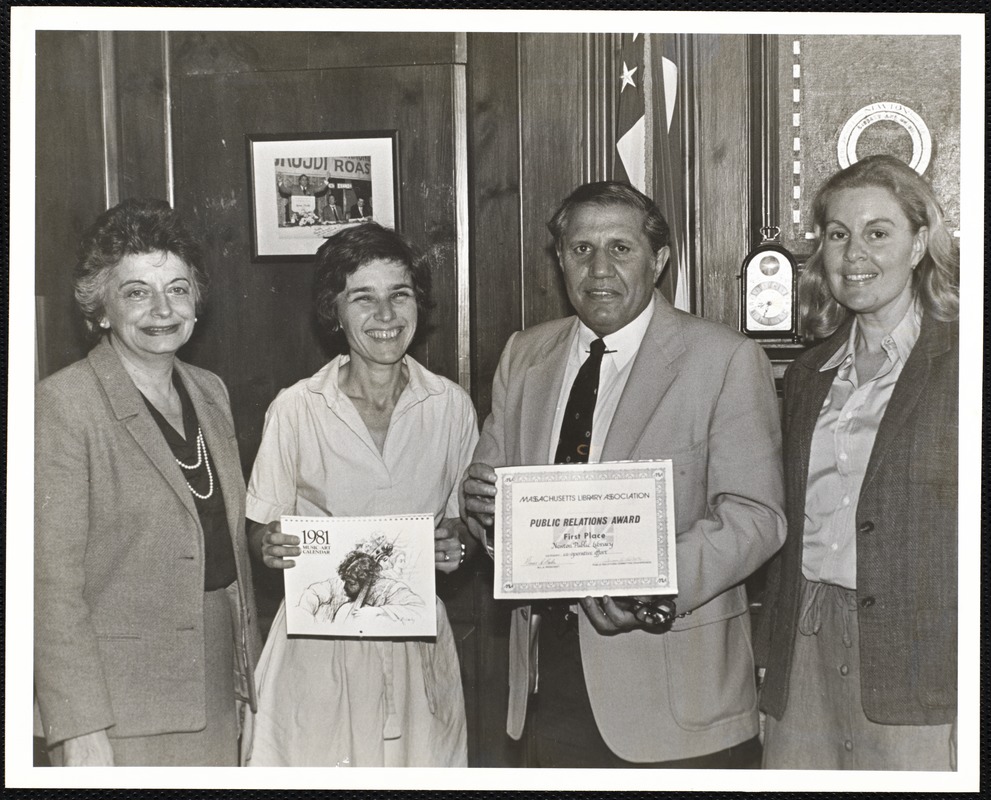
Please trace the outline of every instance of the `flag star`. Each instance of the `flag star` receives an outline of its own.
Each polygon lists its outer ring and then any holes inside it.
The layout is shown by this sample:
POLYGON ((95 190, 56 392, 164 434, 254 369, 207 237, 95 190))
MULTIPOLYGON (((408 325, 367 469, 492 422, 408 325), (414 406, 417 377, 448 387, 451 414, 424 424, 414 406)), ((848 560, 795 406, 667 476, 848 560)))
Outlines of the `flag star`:
POLYGON ((629 85, 635 88, 635 84, 633 78, 634 73, 637 71, 638 67, 629 68, 624 60, 623 67, 623 71, 621 77, 621 94, 627 85, 629 85))

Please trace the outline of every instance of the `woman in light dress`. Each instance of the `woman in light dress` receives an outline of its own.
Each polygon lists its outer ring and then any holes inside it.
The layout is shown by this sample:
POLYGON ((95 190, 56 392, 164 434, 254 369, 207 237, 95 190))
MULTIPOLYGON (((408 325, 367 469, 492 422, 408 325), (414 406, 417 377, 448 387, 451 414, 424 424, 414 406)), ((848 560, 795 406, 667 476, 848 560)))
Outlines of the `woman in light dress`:
MULTIPOLYGON (((370 222, 331 237, 318 251, 315 302, 319 323, 346 340, 349 353, 334 358, 314 375, 282 391, 267 411, 263 437, 249 484, 247 506, 250 544, 268 568, 290 569, 300 551, 298 537, 280 532, 280 515, 341 516, 430 513, 435 519, 435 568, 452 573, 465 561, 467 537, 458 516, 457 481, 469 462, 478 436, 476 415, 468 395, 456 384, 425 369, 406 353, 429 304, 430 276, 428 261, 397 233, 370 222)), ((284 602, 274 621, 257 670, 258 712, 248 723, 243 750, 248 766, 466 766, 466 726, 460 670, 452 632, 442 602, 436 598, 437 632, 436 640, 380 640, 287 636, 284 602)))

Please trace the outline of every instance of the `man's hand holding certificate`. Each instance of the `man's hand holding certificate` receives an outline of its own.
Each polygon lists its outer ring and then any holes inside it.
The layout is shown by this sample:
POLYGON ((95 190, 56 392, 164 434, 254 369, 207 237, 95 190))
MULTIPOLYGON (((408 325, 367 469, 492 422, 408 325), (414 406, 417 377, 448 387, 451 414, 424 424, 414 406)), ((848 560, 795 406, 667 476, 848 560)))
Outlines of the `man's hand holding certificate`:
POLYGON ((535 599, 676 594, 675 529, 670 461, 633 462, 497 468, 494 526, 495 598, 535 599))

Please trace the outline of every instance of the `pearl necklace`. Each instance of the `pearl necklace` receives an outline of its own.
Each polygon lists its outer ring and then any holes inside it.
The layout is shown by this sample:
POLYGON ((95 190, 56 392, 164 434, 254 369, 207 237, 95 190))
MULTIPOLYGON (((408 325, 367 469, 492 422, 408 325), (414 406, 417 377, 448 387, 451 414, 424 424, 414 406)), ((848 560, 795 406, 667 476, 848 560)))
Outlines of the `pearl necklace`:
POLYGON ((187 480, 186 484, 192 494, 197 498, 203 500, 210 498, 212 496, 214 488, 214 479, 210 464, 202 431, 199 427, 196 443, 197 455, 197 460, 195 464, 189 465, 184 463, 177 458, 175 458, 176 463, 183 469, 188 470, 193 470, 198 468, 205 463, 209 484, 208 490, 205 494, 201 494, 196 491, 187 480))

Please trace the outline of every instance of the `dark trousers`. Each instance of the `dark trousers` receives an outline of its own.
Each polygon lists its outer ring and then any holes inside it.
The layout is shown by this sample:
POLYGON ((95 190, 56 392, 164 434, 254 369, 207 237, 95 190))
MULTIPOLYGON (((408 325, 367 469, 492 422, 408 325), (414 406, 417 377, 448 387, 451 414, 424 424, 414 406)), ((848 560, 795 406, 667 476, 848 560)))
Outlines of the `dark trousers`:
MULTIPOLYGON (((684 759, 644 763, 629 762, 615 755, 608 747, 599 733, 590 704, 584 678, 576 619, 558 611, 542 614, 539 635, 539 676, 538 693, 529 698, 526 731, 526 763, 528 767, 580 768, 756 769, 760 767, 761 748, 757 737, 721 751, 684 759)), ((631 719, 629 724, 635 728, 638 720, 631 719)), ((645 708, 643 714, 651 714, 651 709, 645 708)))

